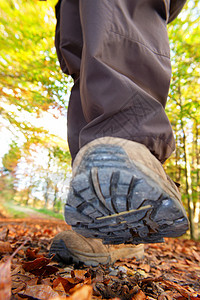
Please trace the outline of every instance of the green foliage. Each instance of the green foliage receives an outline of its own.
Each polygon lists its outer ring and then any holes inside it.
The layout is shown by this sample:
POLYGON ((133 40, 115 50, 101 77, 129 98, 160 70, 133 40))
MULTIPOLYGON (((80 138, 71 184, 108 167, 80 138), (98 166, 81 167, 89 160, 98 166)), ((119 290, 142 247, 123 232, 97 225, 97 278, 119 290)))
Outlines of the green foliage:
POLYGON ((172 77, 168 103, 166 110, 174 130, 177 144, 178 164, 183 166, 184 162, 183 153, 183 128, 186 134, 187 143, 190 149, 190 160, 192 160, 192 156, 196 156, 194 149, 192 149, 192 144, 194 141, 199 139, 199 136, 195 136, 196 129, 199 129, 200 117, 199 87, 200 77, 200 53, 199 49, 200 43, 199 17, 200 5, 198 1, 188 1, 180 16, 176 19, 173 22, 168 28, 171 48, 172 72, 172 77))
POLYGON ((34 208, 32 208, 36 211, 52 217, 62 220, 64 220, 64 218, 63 214, 54 212, 50 210, 43 208, 38 209, 34 208))
POLYGON ((195 227, 198 239, 198 229, 200 194, 199 185, 199 154, 200 150, 199 141, 200 119, 200 103, 199 98, 200 90, 199 86, 200 80, 200 29, 199 25, 200 5, 199 1, 189 0, 186 4, 184 9, 180 15, 169 27, 169 34, 171 50, 172 70, 172 77, 168 103, 167 108, 167 113, 173 127, 175 135, 177 148, 176 152, 166 164, 173 179, 181 183, 182 200, 187 204, 189 216, 191 224, 191 234, 193 238, 195 234, 195 227), (195 219, 196 225, 192 223, 195 219))
POLYGON ((10 148, 8 152, 8 153, 5 154, 2 160, 3 165, 6 171, 9 171, 11 173, 15 173, 16 171, 17 166, 21 157, 21 151, 17 144, 14 142, 12 142, 11 146, 10 144, 10 148))
POLYGON ((54 34, 55 26, 54 7, 55 1, 48 1, 48 3, 40 1, 12 0, 2 0, 0 3, 0 48, 1 52, 0 65, 0 101, 1 99, 0 111, 1 117, 9 121, 8 127, 15 135, 19 132, 23 134, 27 142, 37 143, 42 142, 48 132, 43 128, 33 125, 29 120, 31 115, 36 118, 42 116, 44 112, 54 109, 63 113, 67 106, 67 100, 66 96, 68 88, 68 82, 61 71, 57 59, 54 44, 54 34), (11 124, 14 127, 13 131, 11 124))
MULTIPOLYGON (((12 1, 2 0, 0 4, 0 8, 1 34, 0 38, 1 52, 1 63, 0 67, 1 77, 1 92, 8 100, 10 104, 14 104, 19 111, 24 110, 28 112, 35 112, 39 114, 41 110, 47 111, 49 107, 57 107, 61 109, 67 105, 59 92, 62 87, 62 92, 65 93, 67 88, 62 74, 58 65, 54 45, 54 29, 55 25, 54 12, 52 6, 44 2, 19 0, 12 1)), ((52 5, 54 1, 48 1, 52 5)))
POLYGON ((14 185, 15 177, 2 171, 1 170, 0 177, 0 201, 6 201, 4 202, 10 201, 14 198, 16 190, 14 185))
POLYGON ((1 171, 0 183, 1 193, 4 199, 19 199, 22 203, 27 204, 31 202, 37 203, 38 199, 43 202, 44 195, 48 203, 53 203, 52 194, 55 194, 57 200, 54 204, 58 206, 57 202, 61 201, 62 189, 66 176, 69 171, 70 159, 69 151, 65 141, 60 137, 54 135, 38 121, 48 115, 52 116, 56 119, 65 115, 68 102, 68 94, 70 87, 70 79, 63 75, 58 62, 54 45, 55 18, 54 11, 54 7, 57 1, 53 0, 46 2, 35 0, 2 0, 0 3, 0 48, 1 52, 0 63, 0 128, 4 126, 11 132, 12 140, 8 152, 4 155, 2 160, 3 168, 1 171), (59 188, 57 188, 58 181, 60 181, 59 188))

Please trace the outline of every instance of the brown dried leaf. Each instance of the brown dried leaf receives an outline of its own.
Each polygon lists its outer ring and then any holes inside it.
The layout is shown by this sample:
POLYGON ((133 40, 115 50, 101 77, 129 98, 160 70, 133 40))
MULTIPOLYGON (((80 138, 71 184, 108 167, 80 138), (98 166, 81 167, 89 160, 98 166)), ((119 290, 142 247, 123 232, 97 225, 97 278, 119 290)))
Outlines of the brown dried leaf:
POLYGON ((38 258, 33 261, 29 262, 24 262, 22 266, 23 267, 25 271, 31 271, 39 269, 47 265, 47 264, 52 260, 44 257, 40 257, 42 258, 38 258))
POLYGON ((3 228, 1 232, 0 233, 0 240, 5 241, 7 240, 9 232, 9 229, 7 228, 3 228))
POLYGON ((31 278, 32 277, 22 274, 13 274, 15 275, 11 275, 13 276, 11 277, 13 282, 21 282, 19 281, 28 282, 31 278))
POLYGON ((172 297, 168 294, 165 292, 164 292, 158 296, 158 300, 172 300, 172 297))
POLYGON ((94 280, 93 278, 93 282, 103 282, 104 276, 104 275, 103 271, 99 270, 98 269, 95 273, 95 277, 96 276, 94 280))
POLYGON ((132 298, 132 300, 142 300, 146 299, 146 296, 142 290, 139 290, 138 293, 135 294, 132 298))
POLYGON ((83 281, 82 283, 80 283, 76 285, 72 288, 69 290, 69 294, 72 294, 79 289, 84 285, 83 281))
POLYGON ((192 253, 196 261, 197 260, 199 263, 200 261, 200 257, 199 253, 194 250, 192 250, 192 253))
POLYGON ((48 234, 49 236, 52 232, 52 230, 50 229, 45 229, 43 232, 43 234, 48 234))
POLYGON ((69 290, 73 288, 75 285, 79 283, 80 282, 69 282, 73 280, 72 278, 65 278, 59 277, 53 281, 53 288, 55 289, 58 285, 60 283, 62 284, 64 289, 66 293, 69 293, 69 290))
POLYGON ((177 290, 181 295, 187 298, 196 297, 197 297, 197 293, 196 292, 194 293, 189 291, 185 288, 173 282, 166 280, 163 281, 165 285, 171 288, 173 288, 177 290))
POLYGON ((38 253, 40 249, 41 248, 31 249, 29 247, 26 251, 26 257, 30 260, 34 260, 41 257, 45 257, 43 256, 45 255, 39 254, 38 253))
POLYGON ((8 261, 0 264, 0 300, 9 300, 11 296, 11 261, 9 258, 8 261))
POLYGON ((11 271, 11 276, 13 276, 19 273, 24 273, 24 270, 21 265, 15 265, 11 264, 13 265, 11 266, 15 268, 11 271))
POLYGON ((147 273, 149 273, 151 268, 149 264, 145 264, 141 263, 139 266, 139 268, 143 270, 147 273))
POLYGON ((62 300, 66 299, 66 300, 70 298, 68 297, 59 296, 57 297, 51 298, 48 300, 62 300))
POLYGON ((44 278, 41 280, 41 284, 50 285, 51 286, 52 285, 52 281, 50 277, 48 278, 44 278))
POLYGON ((76 278, 84 281, 86 278, 91 277, 90 273, 86 270, 72 270, 71 273, 72 278, 76 278))
POLYGON ((0 241, 0 254, 9 254, 13 252, 13 250, 9 242, 6 242, 0 241))
POLYGON ((73 295, 66 299, 71 300, 92 300, 92 286, 86 285, 84 285, 84 286, 77 290, 73 295))
POLYGON ((18 255, 21 257, 24 257, 24 250, 22 249, 18 251, 18 255))
POLYGON ((17 287, 13 287, 12 285, 12 294, 17 294, 18 293, 26 287, 26 284, 22 282, 20 283, 19 283, 15 286, 17 287))
POLYGON ((32 297, 37 298, 43 300, 48 300, 51 296, 51 298, 59 296, 59 294, 53 290, 50 286, 41 284, 42 285, 27 286, 25 291, 20 293, 18 293, 20 297, 21 296, 32 297))
POLYGON ((28 286, 32 286, 37 285, 38 281, 38 278, 36 277, 34 278, 32 278, 27 282, 28 286))
POLYGON ((84 281, 84 284, 86 284, 90 285, 92 282, 91 277, 88 278, 87 277, 84 281))
POLYGON ((28 271, 31 273, 37 276, 41 276, 46 277, 44 276, 49 276, 56 273, 59 269, 57 267, 51 266, 45 266, 39 269, 28 271))
POLYGON ((60 282, 54 289, 54 291, 55 291, 61 296, 65 296, 65 291, 63 286, 60 282))
POLYGON ((103 280, 103 284, 106 285, 108 285, 110 281, 110 278, 107 278, 103 280))

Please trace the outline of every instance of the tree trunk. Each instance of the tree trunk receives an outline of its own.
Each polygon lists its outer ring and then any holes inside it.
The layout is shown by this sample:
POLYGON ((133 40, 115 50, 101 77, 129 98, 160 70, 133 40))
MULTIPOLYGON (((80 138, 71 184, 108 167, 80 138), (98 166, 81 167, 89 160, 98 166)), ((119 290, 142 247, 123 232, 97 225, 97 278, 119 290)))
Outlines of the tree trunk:
POLYGON ((49 195, 50 179, 48 173, 49 168, 50 170, 50 164, 51 156, 49 151, 48 157, 49 157, 47 170, 46 177, 46 188, 44 196, 45 202, 45 208, 48 209, 49 201, 49 195))
MULTIPOLYGON (((175 156, 175 180, 178 184, 180 182, 181 176, 181 168, 180 163, 178 163, 180 160, 180 154, 179 147, 176 147, 175 156)), ((178 145, 180 140, 179 136, 178 135, 178 130, 180 130, 176 127, 175 131, 176 145, 178 145)))
POLYGON ((191 239, 194 239, 194 207, 192 195, 192 184, 190 166, 188 151, 188 148, 186 138, 185 129, 183 119, 184 112, 183 114, 182 99, 181 88, 180 81, 179 84, 178 89, 179 91, 179 96, 180 116, 180 120, 181 128, 183 135, 183 140, 184 160, 185 164, 184 168, 185 178, 186 190, 187 200, 188 210, 190 225, 190 235, 191 239))
POLYGON ((195 119, 195 139, 194 143, 195 149, 195 160, 197 162, 193 165, 195 165, 196 175, 196 192, 197 196, 195 208, 194 215, 194 236, 197 241, 199 238, 199 225, 200 207, 200 193, 199 170, 199 163, 200 165, 199 153, 198 140, 199 136, 198 123, 195 119))
POLYGON ((57 212, 56 211, 56 207, 57 197, 58 199, 57 195, 59 190, 58 189, 57 185, 55 185, 54 194, 53 207, 53 211, 57 212))
POLYGON ((27 189, 26 196, 25 205, 28 206, 29 202, 30 193, 30 189, 28 187, 27 189))
POLYGON ((48 195, 49 193, 49 184, 50 186, 49 182, 49 178, 47 178, 46 181, 46 188, 44 196, 45 202, 45 208, 48 209, 49 199, 48 195))
POLYGON ((183 130, 184 151, 185 167, 186 188, 186 190, 188 202, 188 209, 190 225, 190 233, 191 239, 195 239, 194 230, 194 205, 192 195, 192 186, 191 171, 190 167, 188 151, 188 147, 186 142, 186 138, 184 129, 183 130))

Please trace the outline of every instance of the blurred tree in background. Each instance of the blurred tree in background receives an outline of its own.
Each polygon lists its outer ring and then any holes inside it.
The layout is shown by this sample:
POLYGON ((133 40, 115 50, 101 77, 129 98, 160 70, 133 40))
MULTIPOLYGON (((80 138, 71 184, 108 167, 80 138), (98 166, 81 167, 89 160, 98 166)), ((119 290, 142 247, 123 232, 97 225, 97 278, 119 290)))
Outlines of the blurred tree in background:
POLYGON ((172 71, 172 77, 168 103, 167 108, 167 114, 172 124, 175 135, 177 148, 175 154, 166 162, 167 169, 174 181, 180 182, 181 186, 182 198, 188 211, 190 222, 190 232, 192 238, 199 238, 199 228, 200 200, 200 193, 199 170, 200 163, 199 159, 200 149, 199 143, 200 125, 200 101, 199 94, 200 90, 199 86, 200 82, 200 25, 200 5, 199 1, 187 1, 185 8, 178 18, 168 28, 171 49, 172 71))
MULTIPOLYGON (((70 174, 70 157, 65 138, 49 129, 49 123, 56 121, 61 133, 66 130, 60 121, 66 114, 70 89, 72 84, 70 78, 62 74, 57 59, 54 44, 54 37, 55 23, 54 8, 56 0, 41 1, 35 0, 1 0, 0 7, 0 48, 1 52, 0 61, 0 127, 4 137, 7 133, 10 138, 10 146, 2 156, 2 166, 0 172, 0 184, 1 200, 12 199, 26 205, 30 205, 51 207, 56 211, 60 211, 66 199, 67 190, 70 174)), ((174 129, 177 147, 176 151, 164 166, 173 180, 180 183, 184 203, 191 221, 191 227, 190 231, 192 238, 199 238, 200 193, 199 172, 199 150, 200 112, 199 108, 200 58, 200 32, 199 27, 200 3, 196 0, 188 0, 183 11, 176 20, 168 26, 171 50, 172 68, 172 78, 167 109, 167 113, 174 129)))
MULTIPOLYGON (((54 45, 54 34, 55 26, 54 7, 56 1, 43 2, 30 0, 2 0, 0 4, 0 48, 1 52, 0 61, 0 129, 10 136, 10 149, 3 155, 1 173, 1 198, 18 200, 25 204, 36 204, 43 200, 46 207, 53 206, 54 209, 61 207, 60 202, 66 193, 65 185, 70 173, 70 156, 65 136, 67 136, 66 127, 62 128, 63 123, 59 123, 59 118, 65 117, 71 83, 70 78, 65 77, 60 70, 54 45), (61 132, 62 136, 51 132, 48 128, 51 122, 55 125, 58 120, 57 132, 61 132)), ((1 146, 4 142, 3 135, 1 135, 1 146)))

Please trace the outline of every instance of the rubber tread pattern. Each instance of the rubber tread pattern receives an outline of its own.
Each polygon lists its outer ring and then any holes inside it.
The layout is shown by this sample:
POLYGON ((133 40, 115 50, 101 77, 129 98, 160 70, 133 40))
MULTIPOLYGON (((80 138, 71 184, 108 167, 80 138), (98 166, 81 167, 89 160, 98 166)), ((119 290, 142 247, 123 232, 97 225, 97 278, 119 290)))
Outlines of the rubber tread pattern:
POLYGON ((120 146, 112 145, 100 145, 87 152, 82 160, 77 173, 71 183, 70 190, 65 208, 65 217, 67 224, 72 225, 72 229, 86 237, 101 238, 105 244, 111 244, 130 243, 134 244, 163 242, 163 237, 175 237, 180 236, 186 232, 188 228, 188 220, 184 209, 178 200, 170 197, 160 186, 154 179, 141 172, 132 161, 130 161, 125 151, 120 146))

